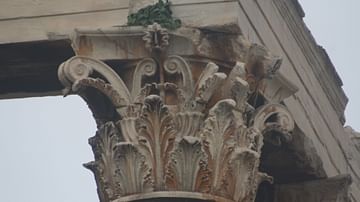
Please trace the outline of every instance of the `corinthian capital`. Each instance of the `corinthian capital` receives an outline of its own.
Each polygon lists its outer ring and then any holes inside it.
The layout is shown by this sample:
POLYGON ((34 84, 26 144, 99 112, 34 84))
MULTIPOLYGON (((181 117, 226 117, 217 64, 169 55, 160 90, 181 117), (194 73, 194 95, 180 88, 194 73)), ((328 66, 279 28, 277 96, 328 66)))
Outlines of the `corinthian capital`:
POLYGON ((221 39, 233 42, 237 48, 221 46, 215 37, 202 35, 201 30, 182 28, 176 31, 169 31, 155 24, 151 33, 148 28, 137 27, 105 30, 100 32, 85 30, 78 30, 73 41, 77 55, 64 62, 59 69, 59 78, 67 90, 66 94, 73 93, 80 95, 88 104, 93 113, 98 125, 98 132, 88 141, 94 150, 95 161, 84 165, 94 173, 98 188, 99 196, 102 202, 136 201, 141 199, 164 198, 181 198, 206 200, 250 202, 254 201, 258 184, 264 179, 272 178, 259 171, 260 157, 264 138, 273 137, 273 141, 290 139, 294 124, 290 114, 284 106, 269 100, 262 86, 270 79, 270 75, 275 75, 280 66, 279 58, 275 57, 265 48, 258 45, 248 45, 241 36, 225 35, 221 39), (84 51, 84 35, 92 47, 92 51, 84 51), (155 53, 151 47, 159 47, 155 53))

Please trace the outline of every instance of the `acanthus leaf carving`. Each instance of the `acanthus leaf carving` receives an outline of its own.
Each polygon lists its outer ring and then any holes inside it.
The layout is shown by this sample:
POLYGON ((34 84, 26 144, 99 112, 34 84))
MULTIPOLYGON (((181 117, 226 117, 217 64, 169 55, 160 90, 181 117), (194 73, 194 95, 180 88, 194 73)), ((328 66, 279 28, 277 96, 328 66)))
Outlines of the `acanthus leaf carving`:
POLYGON ((75 91, 79 91, 82 88, 90 87, 94 88, 98 90, 108 97, 114 106, 118 109, 125 106, 122 104, 126 101, 125 100, 110 84, 99 78, 92 78, 88 77, 88 78, 81 79, 76 81, 73 86, 73 89, 75 89, 75 91))
POLYGON ((227 77, 225 73, 218 73, 219 68, 215 63, 209 62, 203 71, 199 78, 197 87, 198 89, 198 95, 199 99, 198 102, 203 103, 207 103, 210 99, 211 97, 217 89, 217 88, 221 86, 223 82, 226 78, 227 77))
POLYGON ((198 79, 196 86, 198 86, 198 88, 201 86, 205 86, 206 82, 206 80, 216 73, 218 72, 219 68, 215 63, 211 62, 209 62, 206 66, 204 70, 202 72, 198 79))
POLYGON ((120 191, 121 189, 116 178, 116 173, 115 175, 117 169, 115 161, 115 155, 114 149, 117 143, 121 140, 119 131, 116 127, 113 122, 108 122, 100 127, 95 136, 89 139, 89 143, 92 147, 96 161, 84 164, 85 167, 93 171, 98 182, 98 189, 103 193, 102 202, 109 201, 114 199, 120 196, 120 191))
POLYGON ((236 138, 234 133, 236 126, 234 118, 233 110, 236 104, 234 100, 229 99, 220 101, 210 110, 208 118, 205 121, 205 125, 202 134, 205 144, 205 150, 207 151, 209 158, 209 165, 213 173, 212 177, 211 186, 212 191, 222 196, 228 196, 225 189, 224 184, 224 178, 226 170, 232 155, 233 150, 235 149, 236 143, 236 138))
POLYGON ((179 191, 198 192, 208 192, 210 189, 210 172, 211 172, 208 168, 206 154, 202 149, 201 140, 197 138, 189 136, 185 136, 179 140, 179 141, 176 145, 174 150, 171 154, 170 160, 169 160, 166 173, 166 185, 169 190, 179 191))
POLYGON ((120 195, 123 196, 139 193, 144 193, 148 192, 153 191, 153 180, 151 176, 151 168, 146 164, 146 160, 145 158, 132 143, 126 142, 122 142, 117 144, 116 144, 114 149, 115 155, 115 163, 117 168, 115 172, 116 177, 118 180, 120 195))
POLYGON ((202 108, 200 108, 200 111, 203 111, 206 105, 217 89, 223 82, 226 78, 226 74, 222 73, 215 73, 205 81, 205 85, 201 86, 200 87, 198 94, 198 98, 200 98, 195 100, 200 104, 201 104, 202 108))
POLYGON ((164 105, 160 97, 156 95, 150 95, 145 99, 141 114, 139 121, 137 125, 137 129, 139 136, 139 143, 143 149, 147 153, 147 157, 151 160, 151 166, 153 170, 153 174, 155 183, 155 190, 164 190, 164 175, 166 163, 168 160, 170 152, 173 148, 174 141, 175 137, 175 128, 173 119, 168 110, 164 105))
POLYGON ((250 91, 250 87, 248 82, 246 80, 246 75, 245 64, 240 62, 237 62, 231 71, 222 88, 222 95, 224 98, 228 98, 232 99, 236 101, 236 107, 241 113, 245 113, 246 109, 248 106, 247 100, 249 96, 248 95, 250 91))
POLYGON ((146 164, 146 160, 133 143, 123 142, 119 131, 113 122, 108 122, 101 126, 95 136, 89 139, 89 142, 93 149, 95 157, 95 161, 83 165, 88 169, 92 170, 98 180, 98 186, 102 194, 100 198, 102 202, 110 201, 123 196, 138 193, 149 192, 153 190, 153 181, 151 175, 151 168, 146 164))
POLYGON ((203 125, 204 119, 205 114, 198 112, 191 112, 188 111, 184 112, 178 112, 175 117, 175 120, 177 132, 177 137, 179 137, 188 136, 199 137, 199 133, 200 129, 203 125))
POLYGON ((182 100, 178 102, 181 111, 196 111, 201 112, 205 109, 207 104, 217 90, 223 83, 227 77, 225 73, 218 72, 219 68, 215 63, 209 62, 203 70, 196 84, 194 84, 192 72, 190 66, 187 61, 183 58, 179 56, 174 55, 167 58, 164 63, 164 68, 167 73, 171 75, 177 74, 181 76, 181 82, 177 82, 176 84, 181 93, 176 93, 182 95, 183 101, 182 100))
POLYGON ((258 153, 252 150, 245 148, 237 148, 234 152, 230 161, 227 172, 226 181, 226 188, 228 193, 230 193, 230 196, 233 196, 233 200, 238 202, 245 201, 255 201, 256 188, 254 191, 253 188, 257 186, 257 169, 259 162, 260 157, 258 153))

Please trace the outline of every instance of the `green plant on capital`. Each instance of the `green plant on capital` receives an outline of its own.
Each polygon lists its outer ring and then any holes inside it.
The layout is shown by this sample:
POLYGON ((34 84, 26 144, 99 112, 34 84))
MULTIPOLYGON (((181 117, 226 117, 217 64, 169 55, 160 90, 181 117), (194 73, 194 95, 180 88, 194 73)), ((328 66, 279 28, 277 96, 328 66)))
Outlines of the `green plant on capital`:
POLYGON ((167 0, 164 2, 163 0, 159 0, 155 5, 151 5, 141 9, 136 13, 130 14, 128 17, 128 23, 126 23, 130 26, 144 26, 151 25, 155 23, 157 23, 161 25, 161 26, 170 30, 174 30, 180 27, 182 22, 178 19, 172 17, 172 12, 170 8, 170 2, 167 0))

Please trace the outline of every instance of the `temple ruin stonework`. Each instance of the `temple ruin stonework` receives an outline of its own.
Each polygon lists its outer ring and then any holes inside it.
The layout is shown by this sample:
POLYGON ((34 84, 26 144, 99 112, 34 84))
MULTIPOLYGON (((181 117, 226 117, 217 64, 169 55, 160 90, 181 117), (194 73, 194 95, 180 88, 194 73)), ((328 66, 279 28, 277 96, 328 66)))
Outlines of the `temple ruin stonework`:
POLYGON ((0 7, 2 14, 0 24, 8 27, 0 37, 0 50, 4 59, 0 64, 0 97, 4 99, 35 96, 77 94, 86 101, 97 124, 96 134, 88 140, 94 154, 94 161, 84 164, 94 175, 100 202, 143 201, 293 202, 360 202, 360 148, 358 140, 360 135, 349 127, 344 127, 344 114, 347 98, 341 87, 342 83, 325 51, 317 45, 302 20, 304 14, 297 0, 173 0, 169 2, 160 0, 107 0, 97 3, 89 0, 48 2, 41 0, 36 3, 6 0, 5 4, 14 10, 27 6, 21 17, 0 7))

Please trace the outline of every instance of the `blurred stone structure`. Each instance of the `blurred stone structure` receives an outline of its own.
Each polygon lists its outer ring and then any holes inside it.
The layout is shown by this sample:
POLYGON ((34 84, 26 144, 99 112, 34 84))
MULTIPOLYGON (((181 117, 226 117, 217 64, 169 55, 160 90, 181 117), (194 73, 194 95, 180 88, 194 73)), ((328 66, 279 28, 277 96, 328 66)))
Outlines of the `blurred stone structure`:
POLYGON ((0 38, 0 98, 5 99, 34 96, 78 94, 86 101, 96 121, 98 128, 96 135, 88 140, 94 151, 94 161, 83 165, 94 173, 100 202, 141 201, 210 201, 269 202, 335 202, 360 201, 360 179, 359 134, 348 127, 344 128, 344 114, 347 98, 341 87, 342 83, 325 51, 317 45, 302 20, 304 13, 296 0, 171 0, 172 15, 182 21, 181 27, 175 30, 169 30, 156 23, 145 26, 126 26, 127 16, 157 2, 153 0, 89 1, 41 1, 5 0, 0 10, 0 24, 4 28, 0 38))

